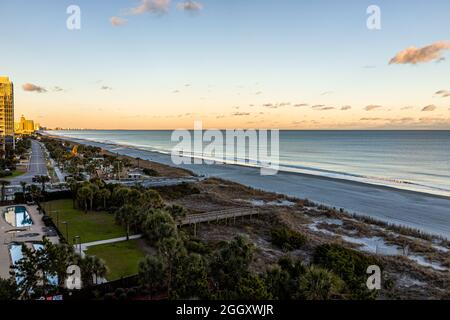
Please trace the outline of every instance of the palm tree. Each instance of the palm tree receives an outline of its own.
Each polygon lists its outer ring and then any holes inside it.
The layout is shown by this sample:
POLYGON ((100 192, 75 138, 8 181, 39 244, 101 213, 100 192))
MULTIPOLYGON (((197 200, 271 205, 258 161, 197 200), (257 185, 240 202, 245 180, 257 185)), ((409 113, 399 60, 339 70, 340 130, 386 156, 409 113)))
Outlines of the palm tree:
POLYGON ((105 210, 106 206, 106 203, 109 198, 110 198, 111 194, 111 193, 108 189, 104 188, 105 189, 100 189, 97 193, 98 197, 103 200, 103 207, 105 210))
POLYGON ((329 300, 334 295, 338 293, 342 287, 342 280, 335 275, 331 272, 325 269, 318 267, 311 266, 306 272, 304 276, 300 279, 299 284, 299 292, 302 298, 309 300, 329 300))
POLYGON ((22 188, 22 191, 25 197, 26 191, 27 182, 23 181, 21 181, 20 184, 22 188))
POLYGON ((10 185, 10 181, 4 180, 0 180, 1 188, 1 199, 3 203, 5 201, 6 191, 6 186, 9 185, 10 185))
POLYGON ((87 255, 81 262, 81 266, 84 276, 84 281, 88 283, 89 285, 94 284, 98 284, 98 278, 104 278, 106 275, 108 270, 106 266, 104 261, 95 256, 87 255), (95 281, 92 280, 95 275, 95 281))
POLYGON ((126 187, 120 186, 114 189, 112 196, 114 202, 118 207, 123 205, 127 202, 129 193, 130 193, 131 189, 126 187))
POLYGON ((167 237, 162 240, 158 247, 160 255, 164 257, 165 263, 167 267, 167 290, 170 294, 172 286, 173 270, 175 262, 177 255, 183 254, 182 244, 178 238, 174 237, 167 237))
POLYGON ((75 204, 78 190, 79 190, 80 185, 79 184, 75 179, 71 178, 68 182, 69 187, 71 191, 73 200, 73 208, 75 208, 75 204))
POLYGON ((150 289, 150 298, 151 300, 155 288, 160 287, 164 284, 164 280, 166 277, 166 266, 160 256, 147 256, 139 262, 139 280, 142 285, 148 285, 150 289))
POLYGON ((139 158, 136 158, 138 167, 139 170, 140 168, 140 164, 141 158, 137 157, 139 158))
POLYGON ((85 187, 80 188, 77 193, 77 196, 80 202, 81 200, 84 204, 85 213, 87 214, 88 210, 88 200, 91 198, 92 194, 93 193, 91 188, 87 186, 83 186, 85 187))
POLYGON ((184 218, 186 217, 186 210, 184 207, 177 205, 171 205, 173 206, 168 206, 165 208, 167 212, 169 212, 175 221, 179 221, 184 218))
POLYGON ((28 191, 30 194, 33 202, 41 196, 41 190, 35 185, 31 185, 27 187, 28 191))
POLYGON ((45 175, 40 175, 42 176, 36 176, 35 178, 38 183, 41 183, 41 188, 42 192, 45 192, 45 184, 50 181, 50 178, 49 177, 45 175))
POLYGON ((130 226, 135 223, 138 212, 135 206, 127 204, 117 210, 115 214, 116 220, 119 223, 125 226, 126 228, 126 235, 127 241, 129 240, 130 230, 130 226))
POLYGON ((101 259, 95 256, 94 256, 92 260, 92 271, 95 277, 95 284, 98 284, 98 278, 104 278, 106 275, 108 270, 104 261, 101 259))
POLYGON ((141 199, 141 203, 144 208, 153 208, 160 209, 164 207, 164 201, 158 192, 154 190, 146 190, 146 191, 142 193, 141 199))
POLYGON ((92 210, 94 209, 93 206, 94 197, 98 190, 99 189, 97 185, 95 184, 89 183, 91 182, 86 182, 84 185, 84 187, 86 187, 90 189, 91 191, 88 197, 90 205, 90 209, 92 210))

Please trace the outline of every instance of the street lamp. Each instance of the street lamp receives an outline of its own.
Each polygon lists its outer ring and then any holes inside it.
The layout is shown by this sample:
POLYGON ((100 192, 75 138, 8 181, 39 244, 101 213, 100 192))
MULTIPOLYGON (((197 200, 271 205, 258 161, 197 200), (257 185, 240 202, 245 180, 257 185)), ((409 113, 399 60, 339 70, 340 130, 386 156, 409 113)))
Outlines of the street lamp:
POLYGON ((121 162, 119 159, 117 162, 117 169, 118 179, 120 182, 121 178, 120 176, 121 170, 120 171, 121 166, 121 162))
POLYGON ((81 237, 79 236, 75 236, 74 238, 75 242, 74 240, 75 245, 77 242, 79 246, 79 252, 80 256, 82 255, 81 244, 81 237))
POLYGON ((59 230, 60 225, 59 224, 59 211, 55 211, 56 213, 57 226, 59 230))

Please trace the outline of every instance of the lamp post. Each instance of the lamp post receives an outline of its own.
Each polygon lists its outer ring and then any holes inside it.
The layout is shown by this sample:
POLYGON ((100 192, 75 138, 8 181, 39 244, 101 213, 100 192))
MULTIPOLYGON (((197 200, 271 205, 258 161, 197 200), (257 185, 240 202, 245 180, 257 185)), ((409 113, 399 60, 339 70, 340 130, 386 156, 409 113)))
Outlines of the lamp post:
POLYGON ((78 243, 79 248, 79 252, 80 256, 82 255, 81 244, 81 237, 79 236, 75 236, 74 239, 74 243, 76 244, 78 243))
POLYGON ((121 175, 120 177, 121 171, 121 161, 119 160, 117 161, 118 167, 117 165, 118 178, 119 182, 121 179, 121 175))

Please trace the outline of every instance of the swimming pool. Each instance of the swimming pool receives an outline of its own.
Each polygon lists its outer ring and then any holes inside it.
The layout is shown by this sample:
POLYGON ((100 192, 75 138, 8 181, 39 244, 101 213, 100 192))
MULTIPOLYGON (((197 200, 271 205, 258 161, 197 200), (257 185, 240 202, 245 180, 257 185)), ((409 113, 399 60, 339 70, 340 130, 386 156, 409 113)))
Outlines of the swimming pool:
POLYGON ((33 225, 33 221, 32 221, 31 217, 24 206, 13 206, 15 207, 10 207, 5 210, 4 216, 5 220, 11 225, 15 227, 27 227, 33 225))

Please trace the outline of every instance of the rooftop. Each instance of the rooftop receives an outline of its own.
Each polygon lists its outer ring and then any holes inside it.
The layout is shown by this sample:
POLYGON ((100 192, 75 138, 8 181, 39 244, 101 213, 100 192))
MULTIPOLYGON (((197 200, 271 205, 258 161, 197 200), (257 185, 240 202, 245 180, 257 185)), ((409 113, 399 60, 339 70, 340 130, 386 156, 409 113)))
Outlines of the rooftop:
POLYGON ((11 83, 10 82, 9 77, 4 76, 0 76, 0 83, 7 84, 11 83))

